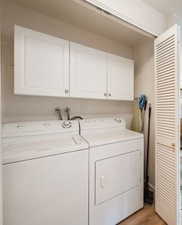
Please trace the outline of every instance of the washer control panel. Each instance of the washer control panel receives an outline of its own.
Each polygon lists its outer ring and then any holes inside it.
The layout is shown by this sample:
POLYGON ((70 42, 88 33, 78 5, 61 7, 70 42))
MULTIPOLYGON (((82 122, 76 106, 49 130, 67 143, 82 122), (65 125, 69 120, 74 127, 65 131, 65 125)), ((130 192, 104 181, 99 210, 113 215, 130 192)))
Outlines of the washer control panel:
POLYGON ((62 121, 58 120, 56 121, 41 121, 25 122, 11 123, 7 124, 3 124, 3 137, 12 137, 37 135, 45 134, 64 133, 64 134, 68 132, 75 132, 75 134, 79 134, 79 126, 78 121, 62 121))

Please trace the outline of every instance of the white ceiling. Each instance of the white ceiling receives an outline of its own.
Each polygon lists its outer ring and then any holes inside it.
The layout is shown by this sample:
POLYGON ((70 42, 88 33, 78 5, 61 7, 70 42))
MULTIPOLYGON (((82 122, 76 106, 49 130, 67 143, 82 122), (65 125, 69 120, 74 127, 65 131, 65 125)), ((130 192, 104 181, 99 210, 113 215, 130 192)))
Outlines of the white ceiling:
POLYGON ((104 36, 112 40, 116 40, 116 41, 125 43, 131 46, 152 36, 148 34, 139 29, 136 28, 122 21, 108 15, 102 12, 87 4, 80 0, 28 0, 30 1, 24 0, 9 0, 18 3, 22 5, 36 10, 49 16, 53 17, 82 28, 87 30, 104 36))
POLYGON ((168 15, 175 15, 173 14, 180 16, 182 16, 182 0, 142 0, 145 2, 149 4, 153 7, 162 12, 163 13, 167 14, 168 15))

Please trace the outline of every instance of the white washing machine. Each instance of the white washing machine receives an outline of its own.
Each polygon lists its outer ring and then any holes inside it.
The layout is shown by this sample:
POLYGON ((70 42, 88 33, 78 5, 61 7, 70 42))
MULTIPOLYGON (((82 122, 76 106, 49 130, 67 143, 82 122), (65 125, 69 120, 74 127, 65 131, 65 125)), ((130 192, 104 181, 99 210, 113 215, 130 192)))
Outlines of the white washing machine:
POLYGON ((5 124, 3 127, 3 192, 4 203, 4 225, 88 225, 88 145, 79 135, 79 129, 78 122, 74 121, 47 121, 45 122, 30 122, 5 124))
POLYGON ((124 120, 119 118, 104 118, 102 119, 88 119, 80 121, 81 135, 88 143, 90 147, 90 174, 89 187, 90 191, 89 202, 90 216, 89 214, 90 221, 89 225, 115 225, 135 212, 143 207, 143 183, 144 169, 143 171, 144 163, 144 144, 143 135, 126 129, 126 125, 124 120))

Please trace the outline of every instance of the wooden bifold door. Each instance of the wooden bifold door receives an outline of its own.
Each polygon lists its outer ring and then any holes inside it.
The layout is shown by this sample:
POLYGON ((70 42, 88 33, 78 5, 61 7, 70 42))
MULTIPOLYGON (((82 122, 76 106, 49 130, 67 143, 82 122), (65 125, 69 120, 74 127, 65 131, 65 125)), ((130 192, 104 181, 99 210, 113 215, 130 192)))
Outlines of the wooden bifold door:
POLYGON ((180 175, 180 131, 179 127, 180 123, 179 107, 180 97, 179 56, 179 33, 180 35, 179 27, 176 25, 170 29, 155 40, 155 125, 156 159, 155 164, 156 162, 155 205, 156 212, 166 221, 168 225, 180 225, 180 175))

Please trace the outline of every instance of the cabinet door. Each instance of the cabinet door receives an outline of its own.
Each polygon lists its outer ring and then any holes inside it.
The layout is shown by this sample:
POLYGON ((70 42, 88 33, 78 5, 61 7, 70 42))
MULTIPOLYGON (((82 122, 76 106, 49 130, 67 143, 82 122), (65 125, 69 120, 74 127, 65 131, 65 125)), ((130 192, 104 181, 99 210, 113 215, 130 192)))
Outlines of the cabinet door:
POLYGON ((3 196, 5 196, 3 205, 4 209, 4 224, 9 225, 51 225, 49 224, 58 225, 88 225, 88 150, 80 151, 53 156, 5 165, 3 171, 4 175, 3 186, 4 184, 3 192, 4 190, 3 196))
POLYGON ((134 96, 134 61, 132 60, 113 55, 109 54, 108 55, 108 98, 110 99, 123 100, 133 100, 134 96))
POLYGON ((106 98, 106 82, 107 72, 106 55, 104 52, 91 48, 80 45, 79 44, 71 43, 70 46, 70 95, 74 97, 91 98, 97 98, 101 99, 106 98))
POLYGON ((180 161, 180 127, 179 104, 180 100, 179 69, 179 37, 180 31, 179 27, 176 25, 158 37, 155 41, 155 143, 155 149, 156 159, 155 163, 156 167, 155 172, 156 179, 155 180, 155 208, 157 213, 170 225, 174 225, 181 224, 180 219, 180 211, 181 207, 180 202, 180 167, 179 169, 180 161))
POLYGON ((68 41, 67 41, 34 31, 17 26, 15 26, 15 84, 14 86, 15 94, 35 95, 46 96, 65 96, 65 91, 68 95, 69 81, 69 45, 68 41))

